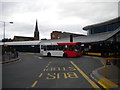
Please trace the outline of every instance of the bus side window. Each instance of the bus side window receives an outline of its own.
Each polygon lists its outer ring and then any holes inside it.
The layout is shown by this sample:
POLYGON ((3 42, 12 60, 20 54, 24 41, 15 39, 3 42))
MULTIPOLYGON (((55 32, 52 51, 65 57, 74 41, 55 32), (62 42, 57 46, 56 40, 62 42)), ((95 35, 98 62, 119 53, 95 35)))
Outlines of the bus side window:
POLYGON ((66 45, 64 45, 64 49, 62 50, 67 51, 68 50, 68 46, 66 45))
POLYGON ((56 45, 56 50, 60 50, 60 46, 58 45, 56 45))
POLYGON ((75 51, 75 49, 74 45, 69 45, 69 51, 75 51))
POLYGON ((45 45, 44 47, 44 51, 46 51, 47 50, 45 45))
POLYGON ((57 50, 63 50, 63 45, 58 45, 57 48, 57 50))
POLYGON ((41 49, 44 49, 44 47, 45 46, 41 45, 41 49))
POLYGON ((54 50, 58 50, 58 49, 57 45, 54 45, 54 50))
POLYGON ((82 45, 78 44, 76 46, 77 51, 81 51, 81 46, 82 45))

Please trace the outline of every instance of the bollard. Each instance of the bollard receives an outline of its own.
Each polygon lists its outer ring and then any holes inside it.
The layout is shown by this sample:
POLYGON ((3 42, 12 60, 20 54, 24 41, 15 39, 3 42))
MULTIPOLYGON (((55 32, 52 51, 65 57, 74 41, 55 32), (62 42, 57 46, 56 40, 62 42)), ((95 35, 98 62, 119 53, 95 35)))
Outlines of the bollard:
POLYGON ((104 73, 104 77, 107 77, 107 65, 105 63, 104 73))
POLYGON ((109 59, 105 59, 106 65, 105 63, 104 73, 104 77, 107 77, 108 70, 107 69, 107 65, 111 65, 111 60, 109 59))
POLYGON ((108 59, 106 59, 106 65, 111 65, 111 61, 108 59))
POLYGON ((104 77, 108 78, 107 77, 108 71, 107 69, 107 65, 111 65, 110 60, 109 59, 105 59, 106 65, 105 63, 104 73, 104 77))

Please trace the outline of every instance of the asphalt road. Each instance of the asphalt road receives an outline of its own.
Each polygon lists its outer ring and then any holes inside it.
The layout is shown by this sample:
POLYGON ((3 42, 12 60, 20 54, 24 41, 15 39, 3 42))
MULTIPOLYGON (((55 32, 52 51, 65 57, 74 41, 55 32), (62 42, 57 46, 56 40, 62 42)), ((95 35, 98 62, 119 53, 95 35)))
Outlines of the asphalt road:
POLYGON ((2 68, 2 74, 3 78, 2 83, 3 88, 99 88, 99 86, 91 79, 90 75, 92 71, 102 66, 103 66, 100 60, 90 57, 85 56, 74 58, 70 58, 52 57, 41 57, 35 54, 23 53, 20 56, 21 60, 15 62, 7 63, 9 64, 4 64, 2 68))

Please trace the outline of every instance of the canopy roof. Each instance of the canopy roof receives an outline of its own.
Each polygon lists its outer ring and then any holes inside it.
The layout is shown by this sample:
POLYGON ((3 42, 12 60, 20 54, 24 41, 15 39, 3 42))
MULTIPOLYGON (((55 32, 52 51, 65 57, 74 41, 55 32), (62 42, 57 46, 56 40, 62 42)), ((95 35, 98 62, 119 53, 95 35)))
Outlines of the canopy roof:
MULTIPOLYGON (((114 35, 118 33, 119 31, 120 33, 120 26, 117 30, 113 31, 112 31, 101 33, 90 35, 75 37, 74 36, 73 42, 77 42, 86 43, 97 42, 104 41, 110 38, 114 35)), ((67 43, 65 42, 69 43, 70 42, 70 38, 65 38, 63 39, 58 39, 48 40, 44 40, 39 43, 44 44, 50 44, 63 43, 67 43)))
MULTIPOLYGON (((114 31, 112 31, 101 33, 91 35, 81 36, 75 37, 73 38, 73 42, 90 43, 93 42, 97 42, 104 41, 110 38, 114 35, 118 33, 119 31, 120 33, 120 27, 114 31)), ((48 43, 48 45, 60 43, 69 43, 70 42, 70 38, 64 38, 62 39, 54 39, 50 40, 52 39, 47 40, 43 40, 39 41, 40 40, 34 41, 23 41, 9 42, 5 42, 6 45, 41 45, 39 44, 43 45, 47 45, 48 43)), ((0 44, 1 45, 3 45, 2 41, 0 44)))
MULTIPOLYGON (((9 42, 5 42, 5 45, 39 45, 40 43, 39 39, 38 41, 21 41, 9 42)), ((1 45, 3 45, 2 41, 0 44, 1 45)))

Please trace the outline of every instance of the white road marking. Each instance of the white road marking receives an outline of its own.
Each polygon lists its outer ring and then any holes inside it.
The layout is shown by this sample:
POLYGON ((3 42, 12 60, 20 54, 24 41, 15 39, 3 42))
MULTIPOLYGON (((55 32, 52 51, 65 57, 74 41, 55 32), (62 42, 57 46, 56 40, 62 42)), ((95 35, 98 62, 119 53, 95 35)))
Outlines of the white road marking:
POLYGON ((42 57, 37 57, 40 59, 42 59, 42 57))
POLYGON ((44 58, 37 56, 33 56, 36 57, 39 59, 43 59, 44 58))

